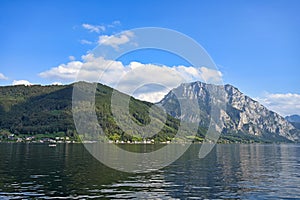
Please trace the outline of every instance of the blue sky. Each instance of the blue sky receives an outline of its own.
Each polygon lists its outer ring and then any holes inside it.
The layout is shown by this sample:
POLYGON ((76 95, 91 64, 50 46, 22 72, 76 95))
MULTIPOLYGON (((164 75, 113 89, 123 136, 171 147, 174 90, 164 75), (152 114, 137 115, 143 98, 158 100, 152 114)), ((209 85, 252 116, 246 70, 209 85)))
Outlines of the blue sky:
MULTIPOLYGON (((163 1, 156 0, 148 1, 113 1, 99 1, 95 0, 79 1, 8 1, 2 0, 0 4, 0 24, 1 28, 0 37, 1 50, 0 59, 0 85, 9 85, 20 80, 26 80, 32 83, 50 84, 54 82, 69 82, 67 80, 41 77, 41 73, 74 60, 82 60, 81 56, 85 55, 96 46, 99 36, 104 35, 109 36, 118 32, 140 27, 162 27, 176 30, 187 35, 195 40, 205 48, 217 65, 222 75, 223 81, 237 87, 244 93, 258 100, 268 107, 284 115, 295 113, 300 114, 300 92, 299 88, 300 82, 298 76, 300 72, 300 2, 296 0, 242 1, 163 1)), ((135 61, 143 63, 159 63, 167 66, 186 65, 185 61, 166 54, 162 55, 156 52, 149 52, 135 57, 135 61)))

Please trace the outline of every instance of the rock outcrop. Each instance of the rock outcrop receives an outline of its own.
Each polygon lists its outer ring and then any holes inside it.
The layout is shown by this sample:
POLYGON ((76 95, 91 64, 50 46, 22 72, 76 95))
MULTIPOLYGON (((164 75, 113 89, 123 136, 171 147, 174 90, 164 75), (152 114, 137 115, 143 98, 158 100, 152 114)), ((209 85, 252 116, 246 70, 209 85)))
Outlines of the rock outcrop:
POLYGON ((292 141, 299 141, 299 131, 289 122, 285 118, 274 112, 269 110, 258 102, 245 95, 233 86, 229 85, 222 86, 218 85, 208 84, 200 82, 194 82, 192 83, 185 83, 169 92, 159 103, 159 104, 163 106, 169 114, 176 118, 190 122, 199 122, 200 126, 208 127, 212 118, 212 113, 218 102, 224 105, 218 107, 219 111, 217 116, 220 130, 223 134, 247 134, 271 140, 271 141, 282 140, 286 139, 292 141), (178 99, 196 100, 199 104, 192 103, 187 107, 186 107, 183 115, 181 111, 178 99))

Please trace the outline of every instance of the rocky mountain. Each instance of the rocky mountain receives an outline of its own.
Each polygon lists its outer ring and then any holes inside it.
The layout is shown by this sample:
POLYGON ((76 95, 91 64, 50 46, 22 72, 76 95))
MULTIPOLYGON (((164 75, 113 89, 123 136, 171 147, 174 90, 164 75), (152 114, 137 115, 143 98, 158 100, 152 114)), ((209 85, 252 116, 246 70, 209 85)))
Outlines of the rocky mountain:
POLYGON ((295 128, 300 129, 300 116, 298 115, 289 115, 291 116, 286 116, 285 119, 290 122, 290 123, 294 125, 295 128))
POLYGON ((222 137, 231 139, 236 138, 250 137, 257 138, 268 141, 299 141, 299 131, 288 121, 285 118, 274 112, 269 110, 258 102, 245 95, 236 88, 230 85, 221 86, 217 85, 207 84, 200 82, 194 82, 192 83, 185 83, 176 88, 171 91, 159 102, 171 116, 186 121, 199 123, 202 126, 208 128, 211 124, 211 119, 218 122, 218 128, 222 133, 222 137), (184 114, 180 106, 181 99, 192 100, 194 101, 184 108, 184 114))
POLYGON ((285 119, 290 122, 299 122, 300 124, 300 116, 298 115, 289 115, 291 116, 286 116, 285 119))

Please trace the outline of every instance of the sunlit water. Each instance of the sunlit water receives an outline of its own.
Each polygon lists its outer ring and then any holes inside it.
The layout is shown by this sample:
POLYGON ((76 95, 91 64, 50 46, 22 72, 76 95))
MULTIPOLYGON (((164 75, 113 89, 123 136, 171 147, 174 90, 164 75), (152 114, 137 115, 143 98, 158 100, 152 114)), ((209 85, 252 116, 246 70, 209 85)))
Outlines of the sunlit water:
MULTIPOLYGON (((178 160, 169 166, 155 172, 143 174, 132 174, 116 171, 105 166, 92 157, 81 144, 62 144, 52 147, 41 144, 0 144, 0 199, 87 199, 91 198, 98 199, 102 198, 113 199, 241 199, 300 199, 300 145, 287 144, 275 145, 261 145, 257 144, 245 145, 232 144, 226 145, 217 145, 209 155, 203 159, 198 158, 199 145, 194 145, 178 160)), ((125 148, 137 148, 132 145, 125 148)))

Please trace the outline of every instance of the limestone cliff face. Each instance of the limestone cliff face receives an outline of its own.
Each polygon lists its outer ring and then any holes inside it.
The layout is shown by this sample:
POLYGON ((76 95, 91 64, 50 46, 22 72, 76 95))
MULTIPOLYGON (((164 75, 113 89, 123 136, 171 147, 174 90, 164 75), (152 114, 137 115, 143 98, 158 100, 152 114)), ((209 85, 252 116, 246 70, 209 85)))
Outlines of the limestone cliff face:
POLYGON ((192 83, 185 83, 176 88, 171 91, 159 102, 166 110, 172 116, 185 121, 194 122, 199 122, 200 126, 208 127, 210 122, 213 109, 217 102, 224 101, 223 106, 219 108, 218 118, 220 127, 220 131, 224 134, 232 133, 237 134, 248 134, 270 139, 275 141, 279 138, 285 138, 292 141, 296 141, 299 140, 299 131, 293 125, 280 115, 274 112, 269 110, 258 102, 243 94, 236 88, 230 85, 221 86, 217 85, 208 84, 200 82, 194 82, 192 83), (184 114, 181 113, 179 99, 194 100, 190 102, 198 102, 198 104, 192 103, 188 106, 186 106, 184 114))

